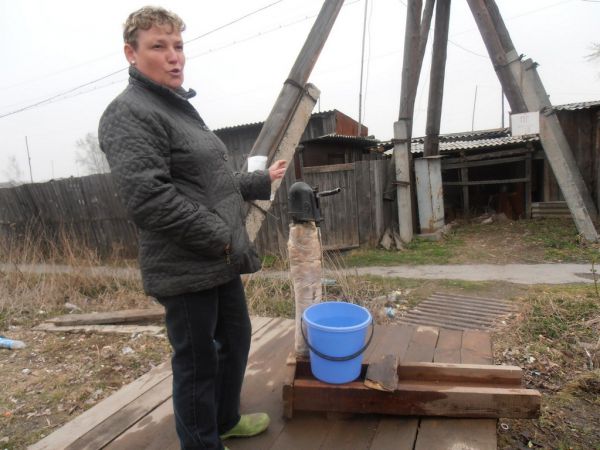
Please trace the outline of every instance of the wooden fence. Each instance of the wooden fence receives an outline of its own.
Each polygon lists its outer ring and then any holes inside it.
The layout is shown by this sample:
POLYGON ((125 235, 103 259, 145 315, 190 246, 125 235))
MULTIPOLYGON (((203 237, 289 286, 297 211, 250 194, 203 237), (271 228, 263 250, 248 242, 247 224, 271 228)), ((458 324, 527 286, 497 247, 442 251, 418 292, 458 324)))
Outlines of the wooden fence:
POLYGON ((45 246, 54 247, 64 244, 63 240, 68 239, 73 248, 83 247, 97 251, 99 255, 104 256, 117 252, 122 256, 133 257, 137 254, 137 235, 134 224, 127 218, 127 214, 114 185, 110 174, 100 174, 83 177, 54 180, 44 183, 26 184, 11 188, 0 189, 0 237, 6 249, 7 243, 14 244, 28 238, 45 246))
MULTIPOLYGON (((134 257, 137 253, 137 236, 134 225, 128 217, 109 173, 84 177, 73 178, 0 189, 0 240, 4 243, 10 242, 14 243, 32 236, 40 237, 52 247, 61 242, 61 236, 65 237, 73 244, 97 251, 102 256, 116 253, 121 256, 134 257)), ((343 190, 340 194, 320 199, 323 221, 320 225, 324 249, 336 249, 353 248, 362 245, 376 245, 382 234, 396 216, 395 201, 383 200, 390 160, 374 160, 336 165, 304 168, 304 177, 306 182, 322 191, 339 187, 343 190)), ((275 196, 272 207, 256 239, 256 246, 261 254, 286 255, 289 224, 287 201, 287 192, 295 180, 293 170, 288 170, 279 190, 275 196)))

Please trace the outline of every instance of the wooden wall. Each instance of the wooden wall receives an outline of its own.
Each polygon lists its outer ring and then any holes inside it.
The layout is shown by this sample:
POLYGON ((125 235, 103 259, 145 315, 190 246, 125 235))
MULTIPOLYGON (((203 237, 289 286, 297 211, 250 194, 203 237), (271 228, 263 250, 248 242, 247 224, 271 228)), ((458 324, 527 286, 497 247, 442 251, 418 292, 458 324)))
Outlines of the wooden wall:
MULTIPOLYGON (((589 108, 580 110, 559 110, 557 113, 559 120, 583 178, 596 205, 600 206, 600 179, 598 175, 600 168, 600 108, 589 108)), ((560 190, 551 169, 545 168, 549 176, 545 188, 549 196, 543 200, 550 201, 563 200, 560 190)))

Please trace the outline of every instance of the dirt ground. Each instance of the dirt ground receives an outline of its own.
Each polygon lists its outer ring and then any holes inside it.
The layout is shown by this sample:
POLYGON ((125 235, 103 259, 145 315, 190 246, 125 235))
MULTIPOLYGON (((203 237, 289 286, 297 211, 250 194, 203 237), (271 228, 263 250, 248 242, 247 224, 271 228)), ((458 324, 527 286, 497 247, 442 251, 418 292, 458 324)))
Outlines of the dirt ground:
MULTIPOLYGON (((529 287, 498 282, 489 283, 431 280, 426 281, 398 280, 383 288, 400 290, 405 298, 401 309, 409 307, 436 290, 513 299, 519 305, 521 313, 513 316, 494 335, 495 358, 497 363, 514 364, 524 368, 527 387, 539 389, 543 394, 542 417, 536 420, 498 420, 499 449, 600 449, 600 336, 600 325, 589 319, 598 316, 600 309, 592 309, 600 301, 593 284, 573 290, 569 287, 556 287, 554 291, 546 293, 529 287), (554 335, 546 333, 544 327, 559 326, 565 314, 560 299, 575 299, 588 309, 579 308, 580 316, 569 317, 565 323, 580 325, 586 329, 554 335), (527 299, 532 296, 552 299, 551 304, 555 309, 537 311, 540 316, 556 316, 556 322, 539 324, 527 322, 535 311, 527 299), (539 333, 527 335, 526 328, 540 325, 539 333)), ((151 335, 136 334, 128 335, 103 334, 57 333, 33 331, 30 327, 48 318, 48 311, 29 311, 26 320, 9 320, 10 325, 0 333, 27 342, 27 348, 19 350, 0 349, 0 449, 24 449, 154 367, 169 358, 170 350, 165 334, 151 335)), ((515 227, 509 222, 493 229, 478 229, 469 233, 458 232, 465 250, 457 252, 452 263, 478 263, 540 262, 549 260, 548 249, 541 246, 539 241, 528 239, 523 227, 515 227)), ((550 253, 550 260, 560 261, 565 253, 550 253)), ((93 289, 88 286, 85 291, 86 296, 93 297, 93 289)), ((64 298, 56 299, 56 303, 61 304, 67 299, 66 293, 64 298)), ((114 288, 116 293, 125 288, 119 285, 114 288)))

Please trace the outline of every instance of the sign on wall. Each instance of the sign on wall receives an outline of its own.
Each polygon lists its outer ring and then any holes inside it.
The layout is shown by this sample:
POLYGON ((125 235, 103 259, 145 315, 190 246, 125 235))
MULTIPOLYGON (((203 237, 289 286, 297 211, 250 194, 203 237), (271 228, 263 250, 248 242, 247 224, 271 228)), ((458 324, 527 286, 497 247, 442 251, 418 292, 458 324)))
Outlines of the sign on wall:
POLYGON ((540 125, 539 110, 534 112, 529 112, 525 113, 513 114, 510 116, 511 126, 511 136, 517 136, 539 134, 540 129, 540 125))

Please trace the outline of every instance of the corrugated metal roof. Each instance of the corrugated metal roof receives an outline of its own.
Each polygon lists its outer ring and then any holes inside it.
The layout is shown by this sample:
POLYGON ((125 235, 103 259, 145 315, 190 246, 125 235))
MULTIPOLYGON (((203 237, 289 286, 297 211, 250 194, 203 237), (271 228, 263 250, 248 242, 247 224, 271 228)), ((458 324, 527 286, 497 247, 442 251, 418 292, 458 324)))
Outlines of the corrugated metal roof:
MULTIPOLYGON (((479 139, 459 140, 444 142, 440 142, 440 153, 459 150, 482 149, 494 148, 522 144, 529 142, 539 141, 539 135, 531 135, 529 136, 506 136, 500 137, 479 139)), ((411 145, 411 153, 419 153, 423 152, 424 146, 424 142, 413 142, 411 145)))
POLYGON ((577 110, 588 109, 596 107, 600 107, 600 99, 595 101, 579 102, 560 105, 554 105, 553 108, 555 110, 577 110))
POLYGON ((380 145, 380 141, 374 138, 370 137, 364 137, 352 136, 333 134, 329 134, 322 136, 305 140, 301 143, 317 142, 340 143, 348 143, 356 145, 361 145, 367 147, 376 147, 380 145))
MULTIPOLYGON (((539 135, 521 136, 510 136, 510 128, 500 128, 498 129, 492 129, 440 135, 440 153, 462 150, 468 150, 481 149, 479 150, 492 149, 508 146, 513 146, 530 142, 539 141, 539 135)), ((416 137, 411 140, 411 153, 423 153, 425 137, 416 137)), ((388 155, 392 154, 392 142, 382 143, 388 150, 384 153, 388 155)))
MULTIPOLYGON (((239 124, 238 125, 223 127, 212 131, 219 132, 223 132, 242 129, 243 128, 249 128, 253 127, 262 126, 265 122, 253 122, 255 123, 239 124)), ((333 110, 329 110, 321 112, 311 114, 311 118, 324 116, 333 114, 337 111, 334 108, 333 110)))
MULTIPOLYGON (((440 135, 439 137, 441 142, 463 141, 477 139, 489 139, 506 137, 510 135, 510 128, 498 128, 496 129, 491 129, 470 131, 455 133, 440 135)), ((426 137, 422 136, 420 137, 414 137, 411 142, 413 143, 423 143, 426 137)))

